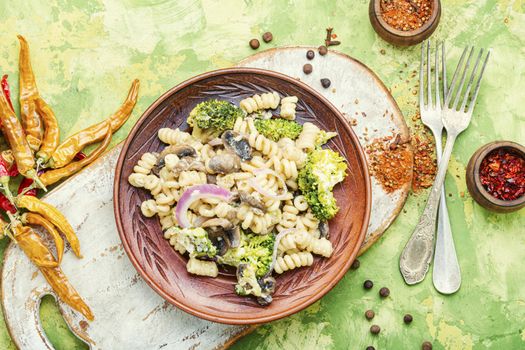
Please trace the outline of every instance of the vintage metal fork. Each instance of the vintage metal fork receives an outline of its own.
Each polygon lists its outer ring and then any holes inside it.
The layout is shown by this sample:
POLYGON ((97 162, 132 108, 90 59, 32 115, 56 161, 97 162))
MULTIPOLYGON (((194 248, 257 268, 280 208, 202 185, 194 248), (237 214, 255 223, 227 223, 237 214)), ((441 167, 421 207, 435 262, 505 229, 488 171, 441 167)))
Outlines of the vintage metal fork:
MULTIPOLYGON (((431 44, 428 40, 425 51, 425 44, 421 46, 420 83, 419 91, 421 120, 431 131, 435 139, 437 160, 439 164, 442 156, 442 134, 443 130, 442 113, 440 74, 440 53, 441 55, 441 72, 443 96, 443 103, 447 94, 447 81, 445 53, 445 46, 444 42, 436 44, 434 66, 434 82, 435 86, 434 93, 434 104, 432 98, 431 53, 430 55, 431 44), (424 92, 425 80, 425 55, 426 59, 427 102, 425 105, 425 96, 424 92)), ((450 294, 456 292, 459 288, 461 284, 461 274, 453 239, 446 203, 445 189, 443 185, 439 207, 438 218, 433 267, 433 282, 436 289, 443 294, 450 294)))
POLYGON ((427 273, 434 249, 433 245, 436 220, 443 184, 453 147, 458 135, 468 127, 479 91, 483 74, 490 55, 490 50, 482 60, 484 50, 480 49, 476 62, 470 73, 468 84, 464 92, 463 91, 467 75, 474 52, 474 47, 471 48, 465 65, 464 61, 468 51, 468 46, 463 52, 446 95, 442 116, 443 124, 447 132, 447 139, 436 177, 422 215, 403 251, 400 258, 400 270, 407 284, 415 284, 421 282, 427 273), (471 95, 472 86, 477 75, 474 91, 471 95), (456 84, 458 75, 462 76, 457 86, 456 84), (478 68, 483 60, 479 73, 478 68), (458 108, 460 98, 462 103, 458 108), (451 105, 452 98, 455 94, 455 97, 451 105))

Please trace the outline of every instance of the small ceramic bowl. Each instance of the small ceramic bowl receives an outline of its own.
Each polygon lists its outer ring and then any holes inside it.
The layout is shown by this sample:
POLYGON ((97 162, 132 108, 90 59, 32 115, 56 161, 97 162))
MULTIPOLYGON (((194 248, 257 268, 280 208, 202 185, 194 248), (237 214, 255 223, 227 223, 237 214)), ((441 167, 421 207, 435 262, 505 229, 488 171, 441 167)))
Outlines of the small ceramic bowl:
POLYGON ((381 2, 385 0, 370 0, 369 9, 369 15, 371 23, 374 29, 385 41, 398 46, 411 46, 419 43, 428 38, 435 30, 439 24, 441 13, 441 5, 440 0, 432 0, 432 5, 433 11, 430 19, 419 28, 411 31, 401 31, 392 27, 383 20, 381 13, 381 2))
POLYGON ((489 194, 482 185, 479 174, 481 164, 484 158, 492 151, 498 149, 504 149, 519 154, 523 157, 525 157, 525 147, 516 143, 508 141, 496 141, 483 146, 474 153, 467 166, 466 177, 467 186, 470 193, 477 203, 487 209, 495 212, 506 213, 515 211, 525 207, 525 195, 523 195, 519 198, 511 201, 506 201, 498 199, 489 194))

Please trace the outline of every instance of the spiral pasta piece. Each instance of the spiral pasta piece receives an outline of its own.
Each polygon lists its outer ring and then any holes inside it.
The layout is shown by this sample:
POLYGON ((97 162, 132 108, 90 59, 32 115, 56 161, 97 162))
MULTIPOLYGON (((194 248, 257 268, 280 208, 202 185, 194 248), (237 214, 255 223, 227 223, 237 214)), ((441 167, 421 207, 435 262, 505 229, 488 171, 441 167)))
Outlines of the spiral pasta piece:
POLYGON ((279 106, 280 98, 279 94, 276 92, 267 92, 269 93, 264 93, 260 95, 256 94, 251 97, 244 99, 240 101, 240 108, 244 110, 247 114, 261 110, 268 109, 275 109, 279 106))
POLYGON ((150 174, 152 169, 155 165, 158 159, 158 155, 155 154, 150 152, 147 152, 142 155, 140 159, 134 167, 133 169, 134 173, 143 174, 147 175, 150 174))
POLYGON ((158 138, 163 142, 167 144, 174 145, 188 143, 192 140, 192 136, 188 133, 180 131, 179 129, 161 128, 158 132, 158 138))
POLYGON ((139 173, 132 173, 128 178, 128 182, 133 186, 139 188, 145 187, 144 186, 147 175, 139 173))
POLYGON ((309 252, 297 252, 299 253, 288 254, 277 258, 274 267, 274 271, 279 274, 294 269, 305 266, 311 266, 313 262, 313 255, 309 252))
POLYGON ((194 171, 182 171, 179 176, 178 182, 181 187, 187 187, 202 184, 206 184, 207 180, 206 173, 202 172, 194 171))
POLYGON ((216 263, 212 261, 207 261, 201 260, 191 257, 188 262, 186 266, 188 272, 195 275, 211 277, 217 277, 218 273, 218 269, 216 263))
POLYGON ((289 96, 287 97, 286 97, 281 100, 281 104, 280 117, 286 119, 291 120, 295 120, 296 114, 296 103, 298 102, 298 98, 295 96, 289 96))
POLYGON ((304 150, 310 151, 314 149, 319 132, 320 134, 320 129, 315 125, 309 122, 303 123, 303 129, 300 134, 296 141, 296 146, 301 149, 306 149, 304 150))
POLYGON ((281 175, 285 179, 291 178, 296 179, 298 176, 298 171, 296 163, 285 158, 281 158, 274 155, 269 160, 266 164, 266 166, 272 168, 281 175))
POLYGON ((144 182, 144 187, 145 189, 150 191, 150 193, 154 196, 158 194, 162 191, 162 184, 161 179, 154 175, 147 175, 144 182))
POLYGON ((248 135, 248 142, 250 146, 260 152, 264 155, 270 157, 276 155, 280 155, 280 150, 277 143, 267 138, 263 135, 255 132, 253 132, 248 135))

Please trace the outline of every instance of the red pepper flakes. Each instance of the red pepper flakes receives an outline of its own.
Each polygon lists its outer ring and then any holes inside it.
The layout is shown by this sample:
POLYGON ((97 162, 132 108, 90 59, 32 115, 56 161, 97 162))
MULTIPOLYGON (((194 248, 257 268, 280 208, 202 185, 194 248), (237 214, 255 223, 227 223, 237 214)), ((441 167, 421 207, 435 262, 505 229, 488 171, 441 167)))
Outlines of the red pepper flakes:
POLYGON ((411 153, 409 140, 402 140, 399 134, 395 138, 390 136, 375 140, 366 147, 366 152, 368 156, 370 173, 375 177, 385 190, 388 193, 394 192, 402 187, 411 181, 413 161, 411 153))
POLYGON ((381 0, 381 16, 386 23, 395 29, 402 31, 411 31, 419 28, 429 20, 433 11, 431 0, 381 0))
POLYGON ((417 193, 424 189, 432 186, 434 181, 437 169, 437 164, 435 150, 435 143, 432 136, 427 131, 423 131, 418 135, 413 136, 412 140, 412 144, 414 152, 414 171, 412 185, 412 190, 417 193))
POLYGON ((479 174, 481 183, 488 193, 498 199, 509 201, 516 200, 525 194, 525 159, 516 153, 501 149, 496 149, 487 155, 482 161, 479 174))

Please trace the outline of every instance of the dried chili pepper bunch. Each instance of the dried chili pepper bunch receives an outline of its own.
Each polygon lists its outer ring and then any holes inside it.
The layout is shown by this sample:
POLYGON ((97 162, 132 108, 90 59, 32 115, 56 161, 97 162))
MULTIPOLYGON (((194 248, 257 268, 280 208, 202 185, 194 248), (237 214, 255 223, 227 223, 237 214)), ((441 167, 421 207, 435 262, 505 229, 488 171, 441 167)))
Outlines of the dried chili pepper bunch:
POLYGON ((65 247, 64 238, 69 242, 71 249, 77 257, 81 258, 80 243, 72 227, 62 213, 55 207, 37 198, 38 188, 47 191, 47 186, 54 184, 77 172, 100 156, 109 145, 113 133, 121 127, 129 117, 137 101, 139 80, 133 81, 131 88, 125 101, 119 109, 110 117, 75 134, 60 143, 60 133, 57 119, 52 109, 39 94, 30 62, 29 47, 26 39, 19 34, 20 48, 19 66, 20 82, 20 122, 13 108, 9 86, 6 75, 1 79, 0 108, 0 117, 1 129, 10 149, 0 153, 0 207, 8 221, 0 217, 0 230, 15 241, 28 257, 40 270, 48 282, 62 300, 90 320, 94 318, 93 313, 69 282, 60 267, 65 247), (40 235, 32 228, 39 225, 53 240, 56 250, 56 257, 40 235), (16 197, 9 190, 10 180, 18 175, 23 176, 16 197), (101 141, 100 145, 88 156, 81 152, 86 146, 101 141))

